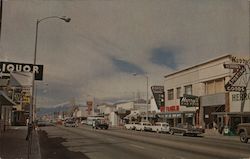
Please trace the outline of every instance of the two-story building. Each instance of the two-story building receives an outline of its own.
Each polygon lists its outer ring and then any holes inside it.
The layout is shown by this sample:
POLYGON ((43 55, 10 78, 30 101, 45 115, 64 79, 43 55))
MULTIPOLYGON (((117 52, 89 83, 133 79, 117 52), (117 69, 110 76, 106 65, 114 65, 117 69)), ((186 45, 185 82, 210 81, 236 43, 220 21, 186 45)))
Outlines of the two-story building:
POLYGON ((214 122, 218 125, 226 125, 233 126, 242 121, 246 121, 250 120, 250 107, 249 103, 250 97, 247 85, 247 95, 244 102, 244 109, 241 105, 243 99, 239 92, 229 91, 225 91, 225 86, 230 79, 234 76, 236 69, 229 69, 224 67, 224 64, 241 64, 245 66, 246 70, 243 75, 239 77, 238 81, 233 84, 236 86, 246 86, 249 78, 249 69, 246 64, 247 60, 237 60, 238 58, 231 55, 225 55, 220 57, 180 70, 165 76, 164 84, 165 88, 165 96, 166 106, 164 109, 165 116, 170 124, 175 125, 179 123, 189 123, 205 127, 206 128, 211 128, 214 122), (199 104, 188 105, 184 104, 183 103, 194 100, 195 97, 199 104), (190 95, 194 99, 189 99, 190 95), (185 102, 181 101, 185 99, 185 102))

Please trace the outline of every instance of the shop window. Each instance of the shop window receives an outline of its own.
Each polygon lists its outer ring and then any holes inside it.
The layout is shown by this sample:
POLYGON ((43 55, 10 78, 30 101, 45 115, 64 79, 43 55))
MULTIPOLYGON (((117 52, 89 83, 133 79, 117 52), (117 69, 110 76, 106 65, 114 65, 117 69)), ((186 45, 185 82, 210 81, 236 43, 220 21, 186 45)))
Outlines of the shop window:
POLYGON ((187 85, 189 86, 185 86, 185 94, 190 95, 192 95, 192 85, 187 85))
POLYGON ((174 98, 174 89, 171 89, 167 91, 168 93, 168 100, 173 100, 174 98))
POLYGON ((177 87, 179 88, 176 88, 176 98, 179 99, 180 99, 181 93, 181 87, 177 87))
POLYGON ((224 86, 225 85, 224 82, 224 78, 220 78, 222 79, 219 79, 208 81, 205 83, 206 90, 206 94, 208 95, 211 94, 220 93, 225 91, 224 86))
POLYGON ((224 88, 225 82, 224 84, 224 79, 222 78, 223 79, 219 79, 215 80, 215 93, 218 93, 226 91, 225 90, 225 86, 224 88))
POLYGON ((214 81, 209 81, 207 82, 206 83, 206 94, 214 94, 215 92, 215 85, 214 81))

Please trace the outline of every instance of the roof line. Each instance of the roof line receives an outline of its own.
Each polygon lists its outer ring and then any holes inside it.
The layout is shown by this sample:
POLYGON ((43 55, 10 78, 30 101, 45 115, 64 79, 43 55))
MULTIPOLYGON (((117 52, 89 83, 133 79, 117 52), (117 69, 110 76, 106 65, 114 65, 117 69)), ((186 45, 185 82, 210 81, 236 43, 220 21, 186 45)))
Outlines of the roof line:
POLYGON ((225 54, 227 55, 223 55, 219 57, 215 58, 211 60, 206 61, 202 63, 189 67, 183 69, 172 73, 164 76, 164 78, 167 78, 168 77, 179 73, 182 72, 195 68, 206 64, 211 62, 215 61, 228 57, 232 57, 232 55, 230 54, 225 54))

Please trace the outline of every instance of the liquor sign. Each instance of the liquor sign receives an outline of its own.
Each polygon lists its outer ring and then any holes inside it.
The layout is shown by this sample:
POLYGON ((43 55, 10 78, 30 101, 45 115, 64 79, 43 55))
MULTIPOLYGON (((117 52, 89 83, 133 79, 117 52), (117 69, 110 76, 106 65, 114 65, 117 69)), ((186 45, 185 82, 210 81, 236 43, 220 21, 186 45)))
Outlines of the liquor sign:
POLYGON ((5 62, 0 62, 0 72, 5 74, 9 74, 11 72, 32 72, 30 73, 34 72, 35 74, 35 80, 42 80, 43 78, 43 65, 39 65, 27 64, 21 63, 5 62))
POLYGON ((199 107, 199 97, 197 96, 190 95, 184 94, 183 97, 180 97, 180 105, 186 106, 187 107, 199 107))
POLYGON ((224 64, 224 66, 223 64, 224 68, 231 69, 235 69, 236 71, 236 72, 232 78, 226 83, 225 88, 226 91, 243 92, 247 91, 246 90, 246 87, 242 86, 233 86, 236 82, 243 74, 246 70, 245 66, 241 64, 224 64))
POLYGON ((164 86, 151 86, 151 88, 156 104, 159 110, 162 106, 165 106, 165 97, 164 86))

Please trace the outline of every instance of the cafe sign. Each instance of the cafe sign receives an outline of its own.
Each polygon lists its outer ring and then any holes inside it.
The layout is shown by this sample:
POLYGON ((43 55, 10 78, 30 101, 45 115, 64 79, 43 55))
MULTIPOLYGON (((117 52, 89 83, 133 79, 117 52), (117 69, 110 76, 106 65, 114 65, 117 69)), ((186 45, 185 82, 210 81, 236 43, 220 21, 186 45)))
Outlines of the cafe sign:
POLYGON ((187 107, 199 107, 199 97, 197 96, 190 95, 184 94, 183 97, 180 97, 180 105, 186 106, 187 107))

